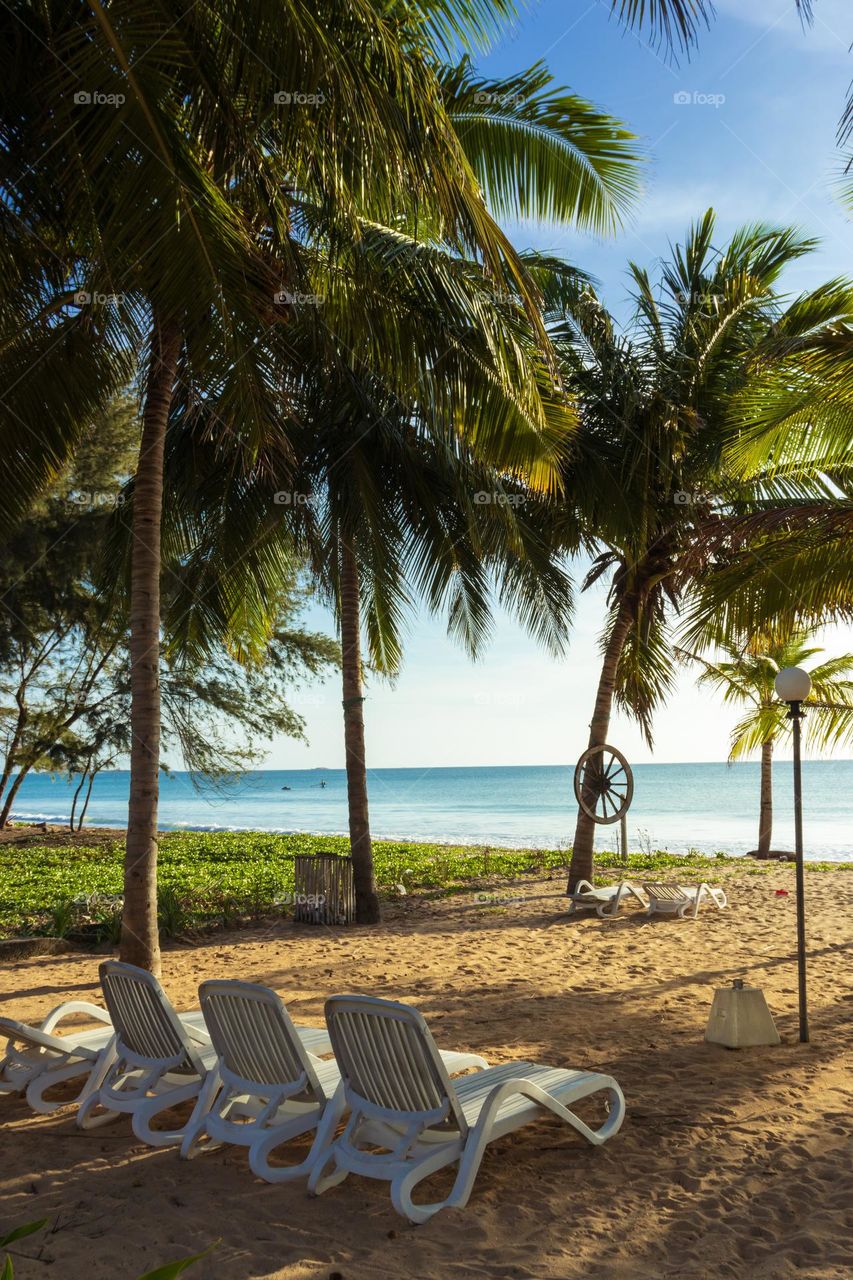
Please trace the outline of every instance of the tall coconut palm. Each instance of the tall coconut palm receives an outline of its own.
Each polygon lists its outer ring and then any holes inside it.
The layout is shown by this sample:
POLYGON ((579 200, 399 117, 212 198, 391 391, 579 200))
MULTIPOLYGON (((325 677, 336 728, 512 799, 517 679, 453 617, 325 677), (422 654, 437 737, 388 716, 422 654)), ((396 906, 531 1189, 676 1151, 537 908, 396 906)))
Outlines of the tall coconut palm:
MULTIPOLYGON (((312 330, 338 362, 342 351, 367 363, 388 394, 407 404, 427 391, 433 420, 443 419, 450 433, 477 433, 476 450, 498 464, 548 472, 549 431, 537 379, 547 382, 541 323, 530 309, 538 288, 519 257, 517 275, 497 288, 493 265, 465 261, 463 239, 452 235, 441 201, 419 201, 400 191, 395 230, 362 219, 355 229, 339 210, 313 204, 304 191, 291 200, 292 255, 304 268, 302 296, 310 305, 290 307, 290 324, 261 345, 266 361, 297 402, 305 381, 300 357, 294 360, 296 336, 312 330), (518 359, 519 336, 512 328, 523 330, 531 355, 518 359), (457 257, 458 267, 432 271, 432 265, 457 257), (418 240, 402 231, 407 222, 418 226, 418 240), (512 309, 499 307, 504 294, 513 298, 512 309), (480 294, 475 300, 470 281, 476 279, 480 294)), ((465 158, 484 186, 485 195, 501 209, 561 218, 601 231, 614 228, 636 194, 638 153, 630 135, 614 121, 576 97, 554 87, 542 67, 508 83, 476 79, 465 63, 439 73, 441 104, 458 133, 465 158)), ((349 639, 345 646, 344 679, 353 847, 370 849, 366 828, 366 785, 356 763, 363 755, 359 686, 357 565, 343 539, 334 554, 342 572, 335 596, 349 639)), ((173 396, 171 403, 185 422, 216 394, 206 387, 203 394, 173 396)), ((205 418, 209 429, 218 433, 234 416, 217 403, 216 419, 205 418)), ((285 484, 286 449, 278 454, 279 485, 285 484)), ((209 597, 200 610, 187 609, 187 620, 211 613, 209 597)), ((370 211, 377 218, 384 210, 381 190, 370 211)), ((253 452, 245 449, 242 464, 252 468, 253 452)), ((135 514, 136 500, 125 509, 135 514)))
MULTIPOLYGON (((0 99, 0 128, 25 165, 16 173, 4 148, 5 216, 45 243, 74 243, 56 273, 62 285, 45 302, 82 330, 109 317, 118 329, 108 354, 117 366, 133 348, 145 353, 143 436, 135 487, 131 588, 133 741, 126 873, 124 957, 155 969, 158 964, 155 893, 159 724, 158 672, 163 449, 166 424, 178 384, 192 385, 198 400, 216 394, 221 430, 238 431, 249 451, 256 448, 278 411, 277 382, 263 362, 265 327, 289 316, 272 305, 283 284, 300 293, 300 246, 292 235, 287 189, 307 190, 343 224, 368 197, 371 210, 390 219, 399 204, 427 206, 448 246, 480 256, 498 288, 512 287, 523 299, 531 324, 538 325, 536 300, 514 251, 486 211, 479 185, 444 106, 436 52, 460 36, 480 38, 498 13, 461 0, 394 17, 330 0, 319 8, 292 0, 186 8, 176 3, 68 6, 21 1, 3 10, 5 63, 0 99), (321 111, 282 110, 282 86, 301 87, 308 80, 321 111)), ((22 510, 46 472, 62 464, 75 436, 72 427, 49 442, 42 464, 31 463, 5 514, 22 510)), ((20 436, 21 420, 4 425, 20 436)))
POLYGON ((201 549, 186 565, 189 593, 182 619, 166 619, 170 635, 181 629, 184 643, 209 630, 214 615, 226 619, 234 601, 258 602, 258 588, 274 579, 277 556, 306 555, 319 589, 334 609, 341 629, 346 757, 358 919, 367 924, 378 917, 371 853, 364 744, 362 646, 375 669, 391 674, 400 666, 404 618, 417 601, 448 618, 451 631, 475 653, 489 630, 493 594, 554 650, 564 645, 571 604, 570 585, 546 530, 551 510, 541 495, 557 485, 560 454, 575 419, 571 407, 551 395, 546 363, 519 299, 496 295, 480 266, 373 223, 345 253, 340 245, 331 261, 318 253, 313 287, 324 296, 322 327, 306 315, 289 337, 306 345, 286 392, 294 412, 248 468, 236 440, 218 438, 198 415, 170 431, 169 487, 176 501, 167 519, 167 537, 201 549), (337 334, 346 326, 346 307, 364 309, 373 319, 359 336, 350 324, 356 348, 341 348, 337 334), (237 581, 244 564, 258 565, 246 597, 237 581), (515 375, 504 380, 500 369, 507 358, 515 363, 515 375), (389 352, 398 366, 393 380, 384 371, 389 352))
MULTIPOLYGON (((785 706, 775 693, 774 680, 780 669, 804 666, 824 650, 809 643, 808 632, 790 635, 756 635, 739 644, 720 639, 720 655, 709 661, 696 654, 688 655, 704 668, 698 682, 721 691, 724 703, 745 706, 745 714, 732 731, 730 760, 736 760, 760 750, 760 795, 757 857, 766 859, 772 848, 773 805, 772 770, 774 747, 779 740, 790 736, 792 726, 785 706)), ((853 738, 853 654, 846 654, 809 668, 813 691, 806 705, 805 746, 822 752, 853 738)))
MULTIPOLYGON (((828 325, 834 317, 850 313, 850 291, 840 286, 800 298, 786 307, 776 288, 783 269, 814 246, 791 230, 746 226, 718 251, 714 246, 714 216, 709 210, 663 267, 657 289, 646 271, 631 265, 637 307, 634 322, 623 336, 590 291, 554 331, 568 389, 575 395, 581 424, 564 481, 572 522, 587 531, 580 543, 593 558, 585 586, 609 576, 609 618, 602 640, 602 665, 590 726, 589 747, 606 742, 614 703, 636 717, 650 741, 654 711, 672 686, 675 662, 670 626, 700 578, 704 563, 696 551, 708 522, 787 494, 785 479, 761 472, 743 474, 730 464, 728 411, 746 379, 749 357, 764 349, 779 325, 793 338, 803 338, 828 325)), ((594 823, 579 810, 571 866, 571 884, 592 874, 594 823)), ((803 470, 798 481, 802 493, 823 491, 824 479, 803 470)))

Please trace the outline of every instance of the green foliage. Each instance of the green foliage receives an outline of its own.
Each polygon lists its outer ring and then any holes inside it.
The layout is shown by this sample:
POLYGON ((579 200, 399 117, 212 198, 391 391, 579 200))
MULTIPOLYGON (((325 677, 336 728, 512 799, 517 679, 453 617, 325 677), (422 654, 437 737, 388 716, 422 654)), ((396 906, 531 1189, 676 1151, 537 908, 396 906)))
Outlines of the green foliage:
MULTIPOLYGON (((601 644, 613 644, 616 706, 636 718, 650 743, 655 713, 674 688, 676 657, 672 634, 680 613, 703 592, 715 559, 708 529, 718 532, 742 514, 785 504, 791 492, 778 460, 786 461, 782 443, 777 457, 738 465, 732 455, 733 413, 756 368, 777 367, 789 344, 816 341, 853 313, 853 292, 849 286, 824 286, 790 301, 781 290, 780 276, 815 249, 815 243, 790 228, 748 224, 736 231, 727 244, 717 246, 715 211, 708 210, 658 268, 658 280, 634 263, 630 266, 636 309, 629 327, 621 331, 588 287, 572 306, 556 305, 550 317, 568 391, 575 394, 580 424, 572 440, 566 483, 565 538, 570 549, 582 549, 595 557, 583 587, 607 581, 610 613, 601 644)), ((824 496, 827 480, 814 458, 796 474, 801 496, 824 496)), ((790 595, 792 579, 785 574, 780 586, 790 595)))
MULTIPOLYGON (((138 1280, 173 1280, 193 1264, 209 1254, 218 1242, 215 1242, 204 1251, 177 1261, 165 1264, 140 1276, 138 1280)), ((40 1219, 21 1225, 0 1238, 0 1248, 5 1247, 42 1229, 47 1223, 48 1219, 40 1219)), ((7 1255, 0 1276, 0 1280, 13 1280, 14 1274, 12 1259, 7 1255)))
POLYGON ((178 1261, 167 1264, 145 1273, 139 1280, 173 1280, 196 1262, 208 1255, 216 1245, 212 1245, 206 1250, 178 1261))
MULTIPOLYGON (((255 832, 172 832, 161 837, 159 911, 161 931, 167 938, 211 927, 232 928, 260 917, 291 912, 295 855, 322 852, 348 853, 349 843, 345 837, 255 832)), ((120 897, 123 880, 123 849, 122 845, 53 848, 0 846, 0 936, 54 932, 53 920, 60 918, 63 935, 94 942, 117 941, 120 924, 120 897), (72 903, 73 921, 66 919, 72 903)), ((391 898, 403 890, 443 894, 487 878, 559 871, 567 865, 570 849, 515 849, 378 840, 374 844, 375 869, 380 890, 391 898)), ((626 865, 613 853, 598 853, 596 867, 610 878, 624 866, 631 872, 693 871, 707 879, 718 865, 750 869, 746 860, 720 852, 712 859, 695 851, 683 854, 649 850, 630 854, 626 865)), ((835 863, 806 863, 807 871, 835 869, 835 863)))

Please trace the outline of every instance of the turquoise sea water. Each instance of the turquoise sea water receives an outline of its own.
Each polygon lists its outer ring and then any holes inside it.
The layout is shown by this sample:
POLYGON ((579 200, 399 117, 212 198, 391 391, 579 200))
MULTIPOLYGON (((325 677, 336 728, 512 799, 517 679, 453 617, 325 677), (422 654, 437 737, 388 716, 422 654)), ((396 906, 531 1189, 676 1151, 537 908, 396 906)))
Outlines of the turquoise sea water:
MULTIPOLYGON (((376 837, 527 847, 570 845, 575 824, 570 766, 374 769, 369 775, 372 828, 376 837)), ((756 846, 759 764, 700 763, 635 765, 635 797, 628 819, 629 847, 743 853, 756 846)), ((224 791, 202 781, 198 787, 184 772, 162 778, 160 824, 167 829, 245 829, 332 834, 346 831, 346 785, 343 770, 256 771, 224 791)), ((853 860, 853 760, 805 761, 803 768, 806 857, 853 860)), ((13 815, 22 820, 67 822, 74 786, 65 780, 37 774, 24 781, 13 815)), ((86 821, 93 825, 124 826, 126 819, 128 773, 119 770, 97 777, 86 821)), ((791 765, 780 760, 774 770, 776 813, 774 848, 793 848, 791 765)), ((599 827, 598 847, 614 847, 617 827, 599 827)))

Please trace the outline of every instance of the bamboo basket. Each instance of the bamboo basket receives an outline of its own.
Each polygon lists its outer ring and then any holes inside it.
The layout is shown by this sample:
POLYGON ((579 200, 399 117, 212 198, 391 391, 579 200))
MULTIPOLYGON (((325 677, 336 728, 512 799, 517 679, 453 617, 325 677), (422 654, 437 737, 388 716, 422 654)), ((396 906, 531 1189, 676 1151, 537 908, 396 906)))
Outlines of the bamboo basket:
POLYGON ((303 923, 334 925, 345 925, 353 923, 355 911, 353 868, 351 857, 329 853, 318 853, 310 855, 297 855, 295 859, 294 878, 294 919, 303 923))

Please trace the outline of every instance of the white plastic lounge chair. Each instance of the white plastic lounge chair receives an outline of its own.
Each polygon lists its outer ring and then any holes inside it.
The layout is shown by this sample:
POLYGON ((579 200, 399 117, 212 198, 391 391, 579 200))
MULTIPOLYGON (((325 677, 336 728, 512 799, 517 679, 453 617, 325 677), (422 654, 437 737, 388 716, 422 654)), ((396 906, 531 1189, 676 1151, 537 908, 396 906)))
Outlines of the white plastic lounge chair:
MULTIPOLYGON (((36 1112, 47 1115, 61 1107, 82 1104, 99 1086, 115 1054, 114 1031, 109 1011, 86 1001, 68 1001, 52 1010, 38 1028, 0 1016, 0 1038, 8 1038, 6 1054, 0 1061, 0 1093, 25 1092, 28 1104, 36 1112), (105 1024, 102 1028, 84 1031, 70 1030, 59 1036, 53 1032, 62 1018, 84 1014, 89 1021, 95 1020, 105 1024), (53 1086, 78 1077, 82 1078, 80 1093, 74 1098, 49 1101, 44 1096, 53 1086)), ((179 1015, 183 1023, 203 1028, 204 1022, 201 1010, 179 1015)))
MULTIPOLYGON (((100 966, 101 983, 116 1032, 115 1053, 97 1089, 87 1095, 77 1115, 78 1127, 87 1128, 123 1113, 131 1113, 133 1130, 138 1139, 156 1147, 183 1142, 187 1124, 168 1130, 152 1129, 151 1122, 160 1112, 197 1098, 205 1110, 219 1086, 216 1051, 205 1026, 179 1017, 157 979, 150 972, 111 959, 100 966)), ((329 1052, 331 1042, 325 1029, 300 1029, 299 1036, 310 1052, 329 1052)))
POLYGON ((112 1044, 113 1030, 109 1014, 102 1008, 85 1001, 68 1001, 54 1008, 37 1027, 5 1017, 0 1017, 0 1037, 7 1040, 6 1051, 0 1062, 0 1093, 25 1092, 28 1105, 38 1113, 47 1114, 68 1103, 61 1101, 49 1101, 43 1096, 49 1088, 64 1081, 81 1078, 81 1092, 74 1101, 80 1101, 91 1086, 92 1077, 100 1057, 112 1044), (86 1031, 71 1029, 60 1035, 54 1033, 59 1023, 66 1017, 83 1014, 88 1020, 107 1024, 99 1029, 86 1031))
POLYGON ((335 1125, 328 1105, 341 1079, 335 1061, 325 1062, 311 1055, 278 994, 265 986, 234 980, 213 980, 200 985, 200 1000, 217 1059, 213 1072, 217 1087, 203 1090, 185 1130, 180 1152, 184 1159, 226 1143, 248 1146, 251 1170, 271 1183, 306 1176, 312 1161, 312 1155, 298 1165, 274 1167, 269 1164, 269 1153, 276 1147, 311 1130, 319 1129, 312 1149, 329 1141, 322 1121, 329 1109, 327 1122, 333 1134, 335 1125))
POLYGON ((317 1194, 343 1181, 350 1172, 390 1181, 392 1205, 412 1222, 423 1223, 444 1207, 463 1207, 468 1201, 486 1144, 538 1117, 541 1107, 556 1114, 597 1146, 619 1131, 625 1112, 624 1097, 612 1077, 590 1072, 564 1070, 522 1062, 492 1067, 452 1083, 421 1013, 405 1005, 363 996, 337 996, 326 1002, 326 1015, 335 1055, 342 1074, 342 1091, 351 1115, 342 1134, 320 1155, 309 1178, 308 1191, 317 1194), (457 1160, 460 1166, 452 1189, 446 1200, 430 1204, 414 1204, 411 1192, 420 1181, 457 1160), (599 1091, 606 1091, 610 1104, 609 1116, 598 1130, 591 1129, 568 1109, 570 1104, 599 1091))
MULTIPOLYGON (((307 1177, 318 1154, 328 1146, 343 1112, 343 1093, 336 1095, 341 1077, 336 1062, 312 1058, 278 994, 265 986, 234 980, 214 980, 200 985, 200 1001, 218 1058, 219 1089, 211 1099, 200 1097, 186 1131, 180 1154, 188 1158, 210 1147, 228 1143, 248 1146, 249 1163, 254 1174, 272 1183, 307 1177), (274 1168, 269 1162, 270 1153, 282 1144, 313 1129, 317 1131, 309 1155, 299 1164, 274 1168)), ((484 1059, 474 1054, 444 1053, 442 1057, 449 1073, 487 1065, 484 1059)))
POLYGON ((722 889, 712 887, 704 882, 697 886, 689 886, 667 883, 644 883, 643 888, 649 900, 646 914, 650 916, 657 913, 668 914, 676 914, 680 918, 696 918, 701 904, 706 898, 713 902, 720 910, 727 906, 727 897, 722 889))
POLYGON ((581 880, 577 884, 573 892, 568 895, 571 902, 567 915, 572 915, 586 909, 594 909, 599 917, 605 918, 617 915, 622 899, 631 894, 645 908, 647 904, 642 895, 633 884, 624 880, 618 883, 596 888, 588 880, 581 880))

